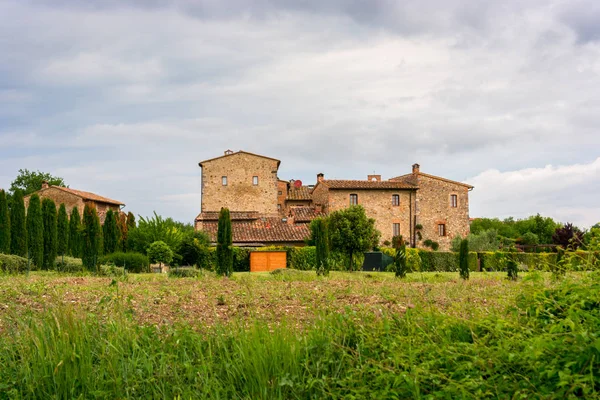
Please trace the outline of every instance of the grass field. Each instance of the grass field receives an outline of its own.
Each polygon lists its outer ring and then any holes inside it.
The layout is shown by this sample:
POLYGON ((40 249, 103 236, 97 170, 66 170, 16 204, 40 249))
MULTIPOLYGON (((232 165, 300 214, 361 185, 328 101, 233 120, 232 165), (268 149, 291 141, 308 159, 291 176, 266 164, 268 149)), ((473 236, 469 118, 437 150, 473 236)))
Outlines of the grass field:
POLYGON ((547 273, 522 274, 517 282, 506 280, 504 273, 473 273, 468 281, 459 280, 458 273, 413 273, 402 281, 387 273, 332 273, 328 278, 317 278, 314 272, 287 271, 277 274, 235 273, 232 279, 221 279, 208 272, 199 278, 176 279, 160 275, 130 275, 125 279, 73 276, 36 272, 26 276, 0 276, 0 398, 396 398, 596 398, 600 385, 600 295, 598 273, 570 273, 557 280, 547 273))

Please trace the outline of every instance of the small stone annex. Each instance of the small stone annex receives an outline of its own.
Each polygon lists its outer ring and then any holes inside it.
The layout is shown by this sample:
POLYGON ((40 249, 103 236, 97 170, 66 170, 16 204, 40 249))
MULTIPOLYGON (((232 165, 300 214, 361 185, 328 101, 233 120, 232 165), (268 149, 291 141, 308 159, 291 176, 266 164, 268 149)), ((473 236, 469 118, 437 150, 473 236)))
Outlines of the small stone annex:
POLYGON ((314 185, 303 185, 298 181, 279 179, 278 174, 280 160, 243 151, 234 152, 228 149, 224 155, 200 162, 201 173, 201 211, 195 221, 195 228, 207 232, 214 242, 216 238, 219 210, 225 206, 231 211, 233 241, 236 246, 254 246, 281 245, 302 246, 310 235, 309 224, 313 219, 356 204, 362 205, 369 217, 375 219, 377 228, 381 233, 381 243, 391 242, 393 236, 401 235, 414 247, 425 247, 426 243, 436 242, 443 251, 449 249, 452 238, 457 235, 466 236, 469 232, 469 192, 473 187, 467 184, 421 172, 418 164, 412 165, 412 172, 385 180, 379 175, 368 175, 366 180, 327 180, 322 172, 318 174, 314 185))

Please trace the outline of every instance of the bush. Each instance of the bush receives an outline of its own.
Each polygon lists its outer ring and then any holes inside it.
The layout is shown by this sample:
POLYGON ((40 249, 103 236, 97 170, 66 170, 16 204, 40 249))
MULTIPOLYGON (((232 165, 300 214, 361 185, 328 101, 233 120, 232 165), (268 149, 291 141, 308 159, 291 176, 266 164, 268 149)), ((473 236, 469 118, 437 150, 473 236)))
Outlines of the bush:
POLYGON ((55 261, 56 270, 60 272, 75 273, 83 271, 83 264, 81 259, 72 257, 64 256, 65 257, 58 256, 55 261))
POLYGON ((116 266, 125 268, 129 272, 138 273, 145 272, 149 272, 149 261, 148 257, 140 253, 130 252, 125 253, 121 252, 117 252, 112 254, 106 255, 100 258, 99 263, 102 264, 113 264, 116 266))
POLYGON ((237 247, 233 247, 233 272, 250 272, 250 253, 253 249, 249 248, 237 247))
POLYGON ((190 267, 186 267, 184 268, 180 267, 178 268, 170 268, 168 274, 169 277, 180 278, 194 278, 198 277, 202 275, 201 271, 195 268, 190 267))
POLYGON ((19 256, 0 253, 0 271, 11 273, 22 273, 27 271, 27 259, 19 256))
POLYGON ((99 275, 104 276, 118 278, 126 278, 127 276, 127 272, 124 268, 115 266, 113 265, 100 265, 99 270, 99 275))

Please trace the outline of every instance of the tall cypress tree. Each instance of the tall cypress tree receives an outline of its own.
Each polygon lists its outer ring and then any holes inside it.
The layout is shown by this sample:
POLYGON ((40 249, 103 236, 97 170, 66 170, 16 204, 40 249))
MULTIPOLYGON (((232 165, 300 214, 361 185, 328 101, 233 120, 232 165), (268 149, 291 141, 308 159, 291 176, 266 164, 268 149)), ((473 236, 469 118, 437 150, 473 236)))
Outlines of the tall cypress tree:
POLYGON ((66 204, 62 203, 59 208, 57 220, 57 254, 63 256, 67 254, 69 248, 68 244, 69 234, 69 223, 65 205, 66 204))
POLYGON ((111 254, 117 251, 120 233, 117 224, 116 216, 111 209, 106 214, 106 216, 103 227, 103 234, 104 254, 111 254))
POLYGON ((10 224, 10 219, 7 199, 6 194, 4 190, 0 190, 0 253, 10 254, 11 233, 10 224))
POLYGON ((127 217, 127 226, 129 230, 137 228, 136 227, 136 222, 134 214, 132 212, 128 212, 127 217))
POLYGON ((16 190, 13 195, 12 198, 10 214, 11 230, 11 244, 10 253, 23 257, 27 257, 27 240, 26 217, 24 201, 22 193, 20 190, 16 190))
POLYGON ((222 208, 219 215, 217 238, 217 273, 220 275, 231 276, 233 269, 233 259, 232 236, 230 213, 228 208, 222 208))
POLYGON ((468 265, 468 255, 469 251, 468 246, 468 239, 463 239, 460 244, 459 261, 459 265, 460 277, 465 280, 469 280, 469 275, 470 273, 468 265))
POLYGON ((44 257, 44 232, 42 210, 40 199, 37 194, 33 194, 30 198, 27 213, 26 226, 27 224, 27 243, 28 255, 37 268, 42 268, 44 257))
POLYGON ((57 214, 56 205, 54 201, 48 198, 44 198, 42 202, 43 225, 44 229, 44 251, 43 268, 46 270, 54 270, 57 253, 57 214))
POLYGON ((97 213, 95 208, 88 205, 84 207, 82 238, 82 258, 83 266, 89 270, 96 270, 99 253, 101 227, 99 221, 97 213))
POLYGON ((82 256, 81 223, 81 219, 78 208, 74 207, 71 212, 69 223, 69 238, 68 242, 69 246, 69 253, 72 257, 81 258, 82 256))
POLYGON ((124 212, 119 212, 115 215, 117 215, 117 225, 119 230, 119 234, 118 251, 123 251, 124 253, 127 249, 128 230, 127 221, 127 216, 124 212))

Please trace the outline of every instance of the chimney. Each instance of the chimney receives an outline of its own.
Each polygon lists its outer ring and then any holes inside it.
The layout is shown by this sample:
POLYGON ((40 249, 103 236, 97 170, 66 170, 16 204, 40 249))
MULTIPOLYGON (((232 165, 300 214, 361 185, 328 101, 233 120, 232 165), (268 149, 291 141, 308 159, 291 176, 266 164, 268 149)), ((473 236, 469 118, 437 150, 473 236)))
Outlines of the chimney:
POLYGON ((324 174, 322 173, 318 173, 317 176, 317 182, 322 182, 324 179, 324 174))
POLYGON ((49 185, 47 181, 43 181, 42 184, 42 189, 46 189, 49 188, 49 185))
POLYGON ((368 181, 373 181, 380 182, 381 180, 381 175, 368 175, 368 181))
POLYGON ((233 151, 229 149, 225 151, 224 154, 225 155, 229 155, 233 154, 233 151))
POLYGON ((414 174, 418 174, 420 171, 420 165, 416 163, 412 165, 412 173, 414 174))
POLYGON ((322 213, 322 205, 318 204, 317 203, 314 207, 316 213, 322 213))

